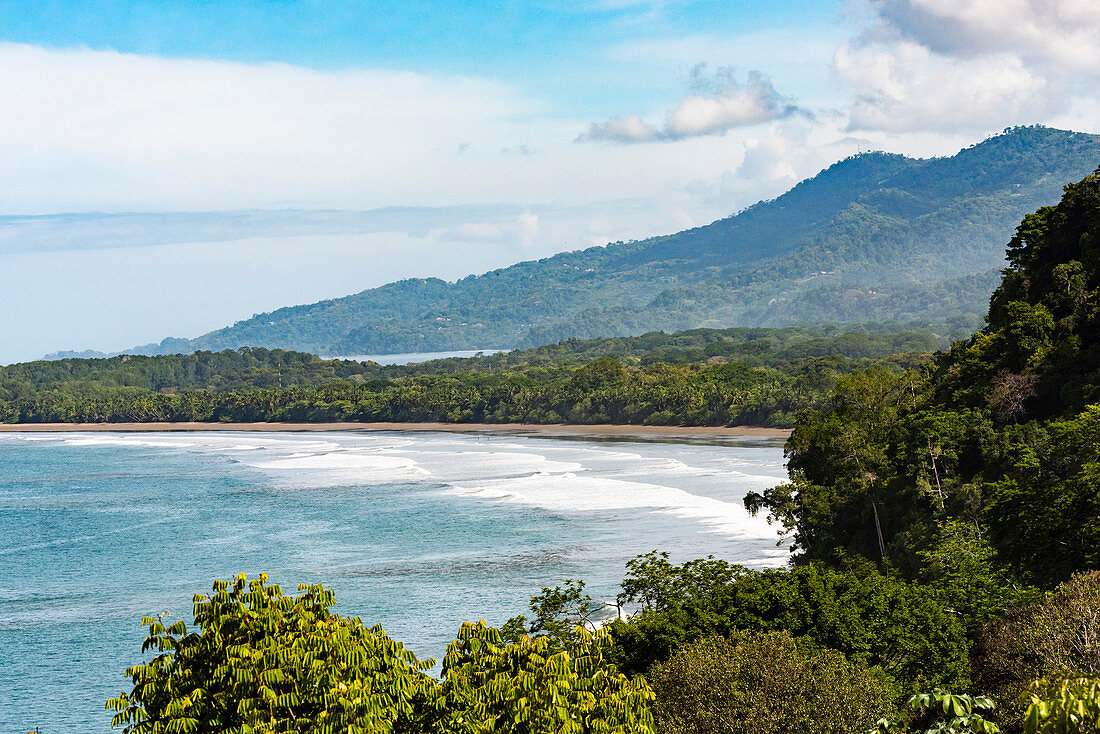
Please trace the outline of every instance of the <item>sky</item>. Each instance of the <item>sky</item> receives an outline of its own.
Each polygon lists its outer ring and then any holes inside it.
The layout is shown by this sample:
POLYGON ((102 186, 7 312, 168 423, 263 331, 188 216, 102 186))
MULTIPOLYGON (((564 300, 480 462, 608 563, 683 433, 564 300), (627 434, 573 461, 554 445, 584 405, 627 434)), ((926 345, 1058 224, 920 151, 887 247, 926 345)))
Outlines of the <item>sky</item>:
POLYGON ((0 303, 0 363, 34 359, 57 349, 121 349, 171 336, 193 336, 277 307, 344 295, 403 277, 459 277, 566 250, 671 232, 708 222, 778 193, 841 158, 865 150, 887 150, 915 156, 947 155, 1012 125, 1035 123, 1100 133, 1100 3, 1090 0, 800 0, 499 2, 227 0, 39 0, 34 3, 0 0, 0 303))

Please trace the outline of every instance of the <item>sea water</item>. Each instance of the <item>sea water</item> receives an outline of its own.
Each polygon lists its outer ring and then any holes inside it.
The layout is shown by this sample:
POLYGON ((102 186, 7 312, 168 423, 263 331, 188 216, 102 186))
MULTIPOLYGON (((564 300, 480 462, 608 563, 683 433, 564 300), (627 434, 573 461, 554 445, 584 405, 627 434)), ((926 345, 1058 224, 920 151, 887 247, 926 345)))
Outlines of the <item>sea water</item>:
POLYGON ((781 443, 774 439, 748 438, 689 441, 410 432, 308 433, 124 433, 0 434, 0 732, 84 733, 110 731, 104 700, 128 689, 123 669, 143 660, 141 616, 167 611, 190 624, 193 593, 209 591, 213 579, 266 572, 290 594, 299 582, 322 583, 336 593, 336 612, 382 626, 422 657, 440 657, 462 621, 484 619, 496 625, 521 612, 541 588, 580 578, 597 601, 613 601, 628 558, 655 549, 668 550, 675 562, 710 555, 756 567, 778 566, 787 560, 774 528, 743 510, 743 495, 773 486, 785 477, 781 443))

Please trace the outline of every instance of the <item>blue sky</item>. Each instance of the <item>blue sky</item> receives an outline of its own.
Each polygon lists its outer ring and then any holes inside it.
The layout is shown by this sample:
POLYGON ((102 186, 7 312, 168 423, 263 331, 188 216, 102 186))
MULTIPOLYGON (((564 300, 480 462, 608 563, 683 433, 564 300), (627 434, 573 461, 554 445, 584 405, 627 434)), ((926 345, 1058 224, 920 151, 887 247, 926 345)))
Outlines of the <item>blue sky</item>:
MULTIPOLYGON (((790 38, 840 39, 844 25, 839 2, 799 0, 788 2, 533 2, 274 2, 254 1, 186 2, 171 0, 144 3, 49 0, 33 3, 0 2, 0 36, 5 40, 56 48, 83 47, 144 55, 238 61, 247 63, 280 62, 326 71, 367 67, 498 78, 545 99, 557 115, 596 114, 617 104, 645 107, 682 91, 686 64, 656 62, 645 66, 614 52, 637 46, 690 37, 735 38, 777 31, 790 38)), ((730 59, 713 59, 724 66, 730 59)))
POLYGON ((61 348, 119 349, 169 336, 192 336, 261 311, 353 292, 401 277, 432 275, 449 279, 568 249, 683 229, 712 220, 783 190, 840 158, 862 150, 883 149, 919 156, 950 154, 1009 125, 1039 123, 1091 132, 1100 128, 1100 4, 1070 0, 1000 0, 992 14, 986 0, 877 0, 750 2, 592 0, 579 2, 106 2, 0 2, 0 202, 0 306, 22 315, 0 323, 0 362, 27 359, 61 348), (330 210, 367 213, 329 217, 330 210))

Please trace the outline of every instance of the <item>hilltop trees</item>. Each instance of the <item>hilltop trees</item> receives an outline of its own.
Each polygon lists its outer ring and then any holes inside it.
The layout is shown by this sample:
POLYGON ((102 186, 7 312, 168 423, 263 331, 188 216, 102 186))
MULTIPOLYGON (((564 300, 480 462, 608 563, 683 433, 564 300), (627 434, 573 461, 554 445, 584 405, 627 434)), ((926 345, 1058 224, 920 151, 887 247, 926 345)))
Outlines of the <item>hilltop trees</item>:
POLYGON ((788 445, 792 483, 747 500, 750 510, 768 509, 771 517, 793 531, 801 560, 825 559, 838 548, 862 554, 915 577, 925 573, 925 560, 943 541, 943 526, 970 527, 973 543, 991 547, 987 565, 994 576, 1016 578, 1049 588, 1077 571, 1100 566, 1100 454, 1097 449, 1100 432, 1100 396, 1100 172, 1066 188, 1062 202, 1025 217, 1008 248, 1009 267, 991 302, 987 328, 938 357, 923 374, 902 376, 867 373, 840 379, 828 408, 804 415, 788 445))

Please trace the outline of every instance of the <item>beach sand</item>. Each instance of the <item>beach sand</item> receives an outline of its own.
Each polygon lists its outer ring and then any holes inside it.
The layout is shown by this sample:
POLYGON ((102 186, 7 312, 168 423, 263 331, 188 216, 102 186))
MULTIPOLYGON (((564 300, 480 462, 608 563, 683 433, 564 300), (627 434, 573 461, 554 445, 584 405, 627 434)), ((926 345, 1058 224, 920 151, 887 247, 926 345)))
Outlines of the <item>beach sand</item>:
POLYGON ((0 432, 176 432, 199 431, 284 431, 307 432, 344 431, 429 431, 493 433, 524 433, 548 435, 637 436, 663 437, 744 436, 783 438, 790 436, 791 430, 750 426, 717 427, 645 426, 632 425, 500 424, 464 424, 429 422, 419 423, 373 423, 351 422, 311 423, 268 423, 149 422, 145 423, 102 423, 0 424, 0 432))

